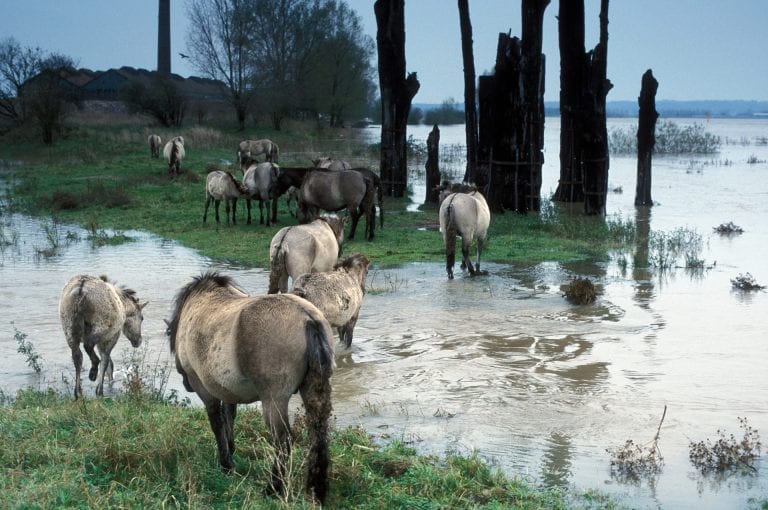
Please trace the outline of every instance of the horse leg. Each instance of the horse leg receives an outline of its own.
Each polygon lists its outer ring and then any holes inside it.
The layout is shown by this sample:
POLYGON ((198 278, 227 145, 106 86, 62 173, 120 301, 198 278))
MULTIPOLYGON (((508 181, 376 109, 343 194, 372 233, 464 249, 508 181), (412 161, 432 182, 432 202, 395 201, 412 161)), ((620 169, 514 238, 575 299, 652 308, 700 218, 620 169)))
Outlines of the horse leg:
POLYGON ((230 204, 230 200, 228 199, 224 199, 225 209, 225 224, 229 226, 230 220, 230 208, 231 210, 230 204))
POLYGON ((230 454, 233 455, 235 451, 234 432, 234 427, 237 411, 237 405, 235 404, 223 403, 223 414, 226 421, 226 428, 227 440, 230 454))
POLYGON ((471 260, 470 252, 471 242, 471 238, 468 240, 464 238, 470 236, 462 236, 462 269, 466 268, 473 277, 475 274, 475 270, 472 265, 471 260))
POLYGON ((278 199, 278 198, 279 197, 273 197, 272 200, 272 222, 273 224, 277 222, 278 199))
POLYGON ((217 224, 221 223, 220 222, 219 212, 220 200, 218 199, 214 199, 215 217, 217 224))
POLYGON ((355 314, 346 324, 338 328, 339 335, 340 339, 348 350, 351 346, 353 338, 353 334, 354 328, 358 319, 358 314, 355 314))
POLYGON ((360 212, 355 208, 348 208, 348 212, 351 217, 352 221, 350 229, 350 233, 348 239, 353 240, 357 226, 360 216, 360 212))
POLYGON ((251 210, 251 201, 250 199, 246 199, 247 215, 247 224, 251 224, 252 223, 251 210))
POLYGON ((209 206, 212 200, 212 197, 208 196, 206 198, 204 212, 203 218, 203 222, 206 223, 207 219, 207 214, 209 206))
POLYGON ((202 393, 198 385, 198 394, 204 402, 209 421, 216 441, 219 454, 219 461, 222 468, 225 472, 230 472, 234 466, 230 444, 231 435, 229 428, 234 419, 230 421, 225 410, 226 404, 203 391, 202 393))
POLYGON ((71 346, 72 357, 75 367, 76 376, 75 379, 75 386, 74 395, 76 399, 82 396, 81 377, 81 373, 83 357, 79 344, 71 346))
POLYGON ((268 489, 276 494, 283 495, 285 486, 285 474, 290 455, 291 446, 290 431, 290 426, 288 418, 288 405, 289 397, 278 397, 277 399, 269 398, 263 400, 262 405, 263 414, 266 426, 270 433, 271 441, 276 457, 272 468, 271 479, 268 489))
POLYGON ((232 224, 235 225, 236 225, 236 212, 237 198, 233 198, 232 201, 232 224))
POLYGON ((110 384, 113 381, 112 376, 112 363, 110 355, 111 351, 116 343, 120 333, 118 332, 109 342, 106 346, 98 345, 99 352, 102 356, 98 368, 96 394, 98 396, 103 396, 104 377, 106 373, 109 373, 110 384))
POLYGON ((260 224, 264 225, 264 213, 263 215, 264 200, 260 198, 259 202, 260 220, 260 224))
POLYGON ((90 341, 85 341, 84 346, 85 350, 88 355, 92 365, 89 371, 89 379, 92 381, 96 381, 98 372, 98 367, 100 363, 99 357, 95 354, 94 350, 94 346, 90 341))
POLYGON ((480 259, 482 251, 484 244, 484 239, 480 237, 478 237, 477 242, 477 255, 475 269, 478 274, 480 271, 480 259))

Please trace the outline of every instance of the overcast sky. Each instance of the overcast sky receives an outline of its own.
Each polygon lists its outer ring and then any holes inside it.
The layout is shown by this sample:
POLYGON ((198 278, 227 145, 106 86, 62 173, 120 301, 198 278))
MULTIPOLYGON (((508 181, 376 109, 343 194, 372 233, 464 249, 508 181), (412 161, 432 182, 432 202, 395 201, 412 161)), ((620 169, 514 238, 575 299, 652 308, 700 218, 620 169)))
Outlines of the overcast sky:
MULTIPOLYGON (((657 99, 717 99, 768 100, 768 0, 612 0, 609 11, 608 77, 614 85, 607 100, 637 100, 642 74, 650 68, 659 82, 657 99)), ((100 71, 125 65, 150 69, 156 69, 157 0, 0 0, 0 38, 14 37, 26 46, 37 46, 73 57, 82 67, 100 71)), ((422 87, 413 102, 438 103, 450 98, 463 102, 463 72, 457 4, 456 0, 405 0, 407 70, 417 72, 422 87)), ((520 0, 470 0, 476 71, 480 75, 493 71, 498 33, 505 32, 520 36, 520 0)), ((545 100, 557 100, 559 92, 559 56, 556 18, 559 0, 553 0, 545 12, 543 49, 547 59, 545 100)), ((178 54, 184 51, 188 27, 185 0, 172 0, 172 71, 183 76, 198 74, 178 54)), ((596 45, 599 29, 599 0, 584 0, 588 49, 596 45)), ((362 19, 366 30, 375 41, 376 27, 372 0, 346 0, 362 19)))

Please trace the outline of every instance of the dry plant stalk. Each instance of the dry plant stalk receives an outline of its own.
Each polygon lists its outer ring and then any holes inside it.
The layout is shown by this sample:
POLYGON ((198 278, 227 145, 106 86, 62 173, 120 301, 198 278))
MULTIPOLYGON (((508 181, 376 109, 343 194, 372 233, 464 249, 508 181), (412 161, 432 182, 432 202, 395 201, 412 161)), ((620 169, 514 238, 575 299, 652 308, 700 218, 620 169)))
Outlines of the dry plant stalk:
POLYGON ((631 439, 627 440, 623 447, 613 451, 609 449, 605 450, 611 455, 611 473, 632 480, 638 480, 643 477, 655 475, 660 472, 663 465, 663 457, 658 446, 661 428, 666 415, 667 407, 666 404, 654 438, 646 446, 637 444, 631 439))

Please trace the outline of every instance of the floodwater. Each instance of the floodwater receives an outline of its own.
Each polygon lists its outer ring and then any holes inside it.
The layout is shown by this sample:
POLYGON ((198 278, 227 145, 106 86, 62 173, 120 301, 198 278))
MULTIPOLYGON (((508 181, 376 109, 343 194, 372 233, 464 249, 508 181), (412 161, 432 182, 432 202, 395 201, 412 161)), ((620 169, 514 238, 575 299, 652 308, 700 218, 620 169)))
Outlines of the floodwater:
MULTIPOLYGON (((446 278, 443 264, 412 264, 394 267, 373 266, 352 349, 338 352, 334 384, 334 414, 337 426, 360 425, 383 439, 402 439, 424 453, 477 453, 501 469, 535 484, 598 489, 635 508, 747 508, 768 497, 768 464, 762 456, 756 473, 702 476, 687 459, 690 441, 718 440, 718 429, 741 438, 738 416, 763 433, 768 432, 768 292, 733 291, 730 280, 749 271, 760 284, 768 285, 768 144, 768 120, 713 120, 703 122, 707 130, 728 139, 717 156, 653 158, 653 209, 637 211, 633 206, 636 159, 612 157, 609 187, 624 189, 608 196, 608 213, 636 222, 639 230, 670 232, 682 226, 702 234, 705 269, 693 272, 680 267, 663 273, 632 265, 632 253, 623 269, 614 256, 609 262, 523 265, 483 264, 488 276, 446 278), (644 445, 653 439, 666 405, 659 445, 665 463, 660 475, 633 482, 611 476, 609 449, 618 449, 629 439, 644 445), (569 305, 559 287, 575 276, 589 278, 603 290, 596 303, 586 306, 569 305), (712 227, 731 221, 743 228, 745 233, 723 238, 712 227)), ((263 269, 226 265, 144 232, 126 232, 136 241, 118 246, 93 247, 80 228, 3 212, 0 218, 0 240, 11 240, 0 249, 0 359, 0 390, 9 395, 24 386, 70 388, 75 375, 57 315, 58 294, 66 279, 79 272, 105 274, 152 302, 145 311, 143 362, 170 367, 164 325, 175 291, 204 269, 214 268, 231 275, 251 293, 265 293, 269 274, 263 269), (37 376, 17 349, 15 334, 25 334, 42 358, 43 372, 37 376), (54 256, 41 255, 53 236, 62 245, 54 256), (67 243, 74 233, 82 240, 67 243)), ((547 118, 543 197, 555 190, 558 173, 558 118, 547 118)), ((117 374, 113 392, 119 390, 132 350, 123 338, 114 353, 117 374)), ((462 144, 462 129, 441 128, 441 145, 462 144)), ((167 386, 186 396, 179 377, 172 372, 167 386)), ((609 126, 630 126, 636 119, 610 119, 609 126)), ((415 140, 426 140, 427 128, 411 129, 415 140)), ((95 384, 85 380, 84 391, 92 396, 95 384)))

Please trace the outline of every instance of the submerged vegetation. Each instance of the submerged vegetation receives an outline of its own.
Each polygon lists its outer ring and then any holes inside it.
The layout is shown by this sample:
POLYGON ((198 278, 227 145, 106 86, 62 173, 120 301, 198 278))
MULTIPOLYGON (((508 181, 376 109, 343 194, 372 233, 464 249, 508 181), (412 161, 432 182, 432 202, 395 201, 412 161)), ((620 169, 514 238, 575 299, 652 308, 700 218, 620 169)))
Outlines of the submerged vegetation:
MULTIPOLYGON (((697 123, 685 126, 681 126, 672 121, 664 121, 656 126, 655 137, 654 154, 661 155, 706 154, 714 154, 719 151, 721 143, 720 137, 707 132, 703 125, 697 123)), ((616 128, 609 131, 609 146, 611 154, 624 155, 637 153, 637 126, 630 126, 624 129, 616 128)))
POLYGON ((739 426, 743 431, 743 437, 739 440, 732 434, 727 435, 721 430, 717 431, 718 439, 713 442, 709 439, 705 441, 691 442, 689 446, 689 456, 691 461, 697 469, 704 473, 711 471, 745 470, 756 471, 755 464, 760 455, 762 445, 758 431, 750 426, 746 418, 738 417, 739 426))

